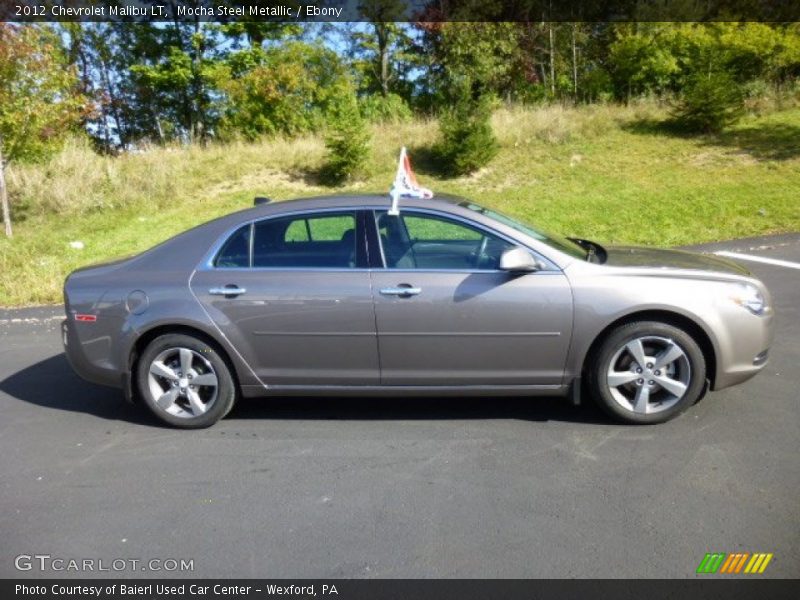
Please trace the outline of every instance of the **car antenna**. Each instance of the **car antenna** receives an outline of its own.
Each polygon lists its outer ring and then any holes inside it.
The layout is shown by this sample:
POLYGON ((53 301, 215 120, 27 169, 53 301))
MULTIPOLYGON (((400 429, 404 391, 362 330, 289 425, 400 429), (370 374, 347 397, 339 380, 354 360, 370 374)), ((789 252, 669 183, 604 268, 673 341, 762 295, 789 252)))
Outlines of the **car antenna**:
POLYGON ((388 215, 397 216, 400 214, 398 203, 401 196, 428 199, 433 197, 433 192, 429 189, 420 186, 417 181, 414 173, 405 147, 401 147, 396 176, 390 191, 390 195, 392 202, 388 215))
POLYGON ((271 198, 258 196, 254 198, 254 206, 256 206, 269 203, 273 200, 269 199, 271 198))

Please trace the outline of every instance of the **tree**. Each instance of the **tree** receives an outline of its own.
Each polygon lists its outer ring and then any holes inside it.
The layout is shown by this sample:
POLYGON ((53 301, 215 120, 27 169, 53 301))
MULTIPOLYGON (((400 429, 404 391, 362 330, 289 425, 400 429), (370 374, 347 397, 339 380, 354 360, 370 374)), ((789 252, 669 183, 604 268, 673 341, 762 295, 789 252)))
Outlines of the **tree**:
POLYGON ((73 69, 67 68, 57 35, 49 28, 38 26, 20 26, 0 22, 0 201, 6 236, 11 237, 13 233, 7 188, 4 175, 5 168, 12 160, 38 158, 53 150, 66 133, 79 122, 84 106, 84 98, 77 93, 76 75, 73 69))
POLYGON ((429 59, 429 75, 434 92, 439 102, 449 106, 454 101, 462 97, 466 89, 471 95, 480 90, 481 94, 502 96, 512 83, 513 73, 511 69, 518 49, 517 39, 519 27, 516 23, 453 23, 442 23, 428 28, 425 38, 425 51, 429 59))
POLYGON ((735 123, 743 114, 743 96, 736 82, 730 74, 721 71, 704 75, 699 75, 687 85, 681 96, 680 101, 674 109, 672 116, 675 123, 687 131, 703 133, 717 132, 735 123))
POLYGON ((214 82, 217 89, 221 94, 219 132, 223 139, 241 136, 251 140, 263 135, 295 135, 323 128, 328 117, 343 93, 353 93, 347 77, 345 65, 334 52, 319 45, 293 41, 279 46, 241 50, 230 54, 217 70, 214 82))
POLYGON ((359 110, 355 95, 351 89, 349 94, 345 93, 340 95, 331 114, 331 122, 325 136, 325 143, 327 151, 326 163, 323 170, 325 178, 335 184, 341 183, 358 175, 363 168, 369 155, 369 146, 370 136, 359 110))
POLYGON ((489 98, 477 90, 464 89, 452 107, 442 115, 440 125, 442 136, 437 152, 443 161, 446 170, 453 175, 466 175, 484 166, 497 154, 498 148, 490 123, 491 109, 489 98))
POLYGON ((159 115, 164 115, 174 126, 173 137, 185 138, 190 142, 207 140, 213 130, 214 125, 212 80, 216 61, 212 55, 216 44, 215 25, 201 21, 200 17, 194 17, 191 21, 181 20, 175 11, 174 23, 169 27, 160 28, 148 25, 144 32, 157 40, 157 51, 150 60, 131 65, 130 70, 135 85, 141 86, 152 98, 159 115))
POLYGON ((440 128, 442 138, 436 149, 446 171, 455 175, 464 175, 483 167, 497 152, 497 144, 490 125, 491 107, 498 90, 502 90, 507 82, 517 25, 513 23, 445 23, 427 31, 427 40, 435 66, 432 70, 432 81, 439 104, 447 108, 441 111, 440 128))
POLYGON ((663 31, 665 27, 669 33, 672 25, 650 24, 636 24, 634 31, 620 31, 618 37, 610 46, 609 61, 611 65, 611 73, 615 83, 617 98, 629 101, 633 96, 653 92, 659 93, 666 90, 679 70, 678 62, 663 31))
POLYGON ((359 12, 368 22, 366 31, 351 31, 353 46, 351 52, 355 58, 354 66, 361 76, 361 88, 368 93, 378 93, 385 99, 392 93, 407 97, 409 92, 406 76, 413 65, 413 58, 410 53, 411 41, 408 31, 409 25, 399 23, 404 17, 407 6, 402 0, 363 0, 359 6, 359 12))

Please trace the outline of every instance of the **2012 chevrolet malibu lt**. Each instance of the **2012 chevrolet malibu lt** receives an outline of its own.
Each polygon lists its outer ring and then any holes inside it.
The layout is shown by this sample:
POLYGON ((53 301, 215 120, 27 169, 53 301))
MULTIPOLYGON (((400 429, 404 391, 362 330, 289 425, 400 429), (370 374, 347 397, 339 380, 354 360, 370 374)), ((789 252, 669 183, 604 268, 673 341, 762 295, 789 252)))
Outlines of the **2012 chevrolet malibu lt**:
POLYGON ((142 403, 167 424, 188 428, 207 427, 226 415, 238 397, 302 395, 432 396, 499 395, 593 397, 613 417, 629 423, 658 423, 672 418, 695 403, 707 388, 718 390, 747 380, 764 368, 773 334, 773 311, 768 290, 741 265, 721 258, 685 251, 604 245, 552 236, 461 198, 404 199, 396 215, 387 196, 322 197, 264 204, 200 225, 132 258, 74 271, 65 281, 66 318, 62 338, 71 364, 85 380, 121 388, 128 399, 142 403))

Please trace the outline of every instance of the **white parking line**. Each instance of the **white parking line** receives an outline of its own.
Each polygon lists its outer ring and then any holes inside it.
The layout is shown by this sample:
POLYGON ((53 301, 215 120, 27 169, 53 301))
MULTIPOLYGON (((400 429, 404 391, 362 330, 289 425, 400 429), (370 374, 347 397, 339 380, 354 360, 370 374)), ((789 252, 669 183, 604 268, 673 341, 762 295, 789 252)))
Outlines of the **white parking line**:
POLYGON ((46 322, 62 320, 65 318, 59 314, 55 316, 42 317, 14 318, 4 319, 0 319, 0 325, 17 324, 21 323, 28 324, 42 323, 46 322))
POLYGON ((800 270, 800 263, 793 262, 782 260, 737 253, 726 251, 716 251, 714 254, 726 257, 748 261, 756 262, 800 270))

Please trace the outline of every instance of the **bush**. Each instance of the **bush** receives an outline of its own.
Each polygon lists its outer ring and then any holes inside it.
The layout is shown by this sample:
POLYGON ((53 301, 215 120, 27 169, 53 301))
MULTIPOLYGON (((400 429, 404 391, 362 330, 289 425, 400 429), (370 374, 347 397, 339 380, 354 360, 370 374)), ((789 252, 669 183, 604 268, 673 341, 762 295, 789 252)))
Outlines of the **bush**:
POLYGON ((442 140, 436 149, 447 171, 454 175, 463 175, 471 173, 486 165, 498 153, 498 145, 490 125, 491 107, 489 100, 485 97, 476 99, 466 96, 456 102, 454 106, 443 114, 440 121, 442 140))
POLYGON ((372 123, 396 123, 410 121, 413 115, 411 110, 406 101, 401 97, 395 94, 388 94, 387 96, 375 95, 368 96, 361 100, 360 105, 361 113, 364 119, 372 123))
POLYGON ((713 73, 708 75, 702 75, 695 78, 688 83, 678 103, 673 109, 672 116, 674 123, 681 128, 688 131, 705 133, 710 132, 718 132, 735 123, 740 119, 744 111, 744 96, 738 84, 727 73, 713 73))
POLYGON ((363 118, 360 113, 354 96, 350 96, 341 100, 331 113, 331 120, 325 138, 325 144, 327 152, 323 173, 324 178, 334 184, 339 184, 356 177, 362 173, 368 157, 370 136, 363 118))

